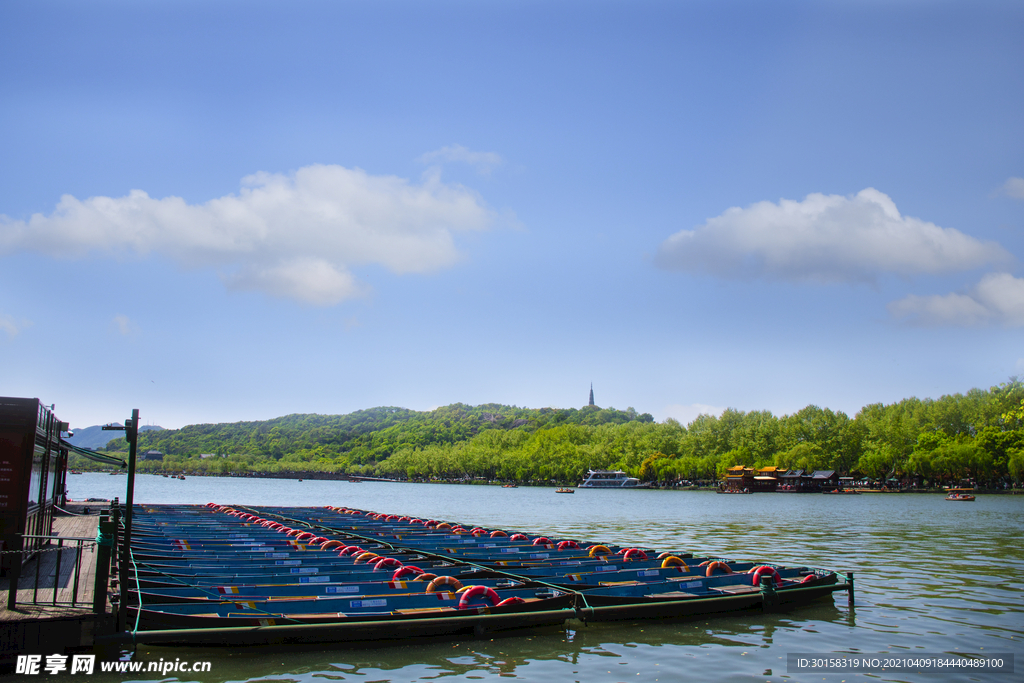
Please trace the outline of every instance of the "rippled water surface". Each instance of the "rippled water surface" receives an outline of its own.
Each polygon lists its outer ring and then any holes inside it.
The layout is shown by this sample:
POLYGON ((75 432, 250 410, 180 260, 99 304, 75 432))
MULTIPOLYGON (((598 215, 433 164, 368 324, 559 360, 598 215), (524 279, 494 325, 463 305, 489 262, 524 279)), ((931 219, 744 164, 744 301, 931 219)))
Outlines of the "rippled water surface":
MULTIPOLYGON (((940 494, 869 494, 854 496, 767 494, 728 496, 708 492, 579 490, 573 495, 558 495, 550 488, 268 480, 196 477, 183 481, 142 474, 137 478, 135 500, 141 503, 207 503, 263 505, 339 505, 596 542, 649 545, 661 549, 812 566, 855 573, 856 607, 850 609, 844 592, 800 610, 779 614, 754 613, 684 621, 589 625, 496 638, 361 648, 326 646, 305 649, 139 648, 136 660, 211 660, 211 673, 119 676, 117 680, 420 682, 478 680, 500 677, 547 683, 570 681, 856 681, 1021 680, 1024 662, 1024 496, 980 495, 976 502, 946 502, 940 494), (839 653, 1014 653, 1016 674, 940 673, 786 673, 786 654, 792 652, 839 653)), ((88 474, 68 478, 71 498, 124 496, 125 477, 88 474)))

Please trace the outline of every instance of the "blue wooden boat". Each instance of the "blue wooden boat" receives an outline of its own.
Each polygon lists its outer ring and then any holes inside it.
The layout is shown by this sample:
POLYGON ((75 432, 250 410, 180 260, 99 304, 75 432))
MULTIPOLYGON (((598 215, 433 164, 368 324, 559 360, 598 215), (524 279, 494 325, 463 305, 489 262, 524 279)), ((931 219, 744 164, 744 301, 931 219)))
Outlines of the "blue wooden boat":
POLYGON ((693 556, 688 553, 659 554, 651 548, 633 548, 531 536, 509 530, 490 530, 447 522, 339 508, 235 508, 212 506, 137 506, 132 529, 136 587, 124 595, 142 630, 133 635, 138 643, 237 643, 357 641, 488 632, 560 624, 570 618, 592 621, 675 618, 728 611, 799 604, 853 587, 832 572, 693 556), (425 581, 412 580, 420 572, 453 578, 429 592, 425 581))

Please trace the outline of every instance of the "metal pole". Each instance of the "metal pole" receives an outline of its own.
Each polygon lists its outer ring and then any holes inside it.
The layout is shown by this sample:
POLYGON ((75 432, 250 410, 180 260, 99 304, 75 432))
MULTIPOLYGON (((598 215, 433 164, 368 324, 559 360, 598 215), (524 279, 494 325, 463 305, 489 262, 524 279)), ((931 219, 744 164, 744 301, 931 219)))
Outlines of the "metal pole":
POLYGON ((106 614, 107 593, 110 565, 111 546, 116 533, 112 527, 112 523, 108 514, 102 514, 99 518, 99 537, 96 551, 97 555, 93 605, 93 612, 99 614, 106 614))
POLYGON ((133 409, 131 421, 126 421, 126 439, 129 444, 129 456, 125 519, 125 547, 130 548, 132 525, 133 504, 137 449, 137 443, 139 416, 139 409, 133 409))
POLYGON ((139 410, 133 409, 131 420, 125 422, 126 439, 129 444, 128 478, 127 482, 126 503, 124 513, 124 533, 121 548, 121 556, 119 560, 120 592, 120 599, 118 607, 119 625, 127 631, 127 614, 128 576, 130 569, 130 548, 132 532, 132 520, 135 472, 136 465, 139 410))

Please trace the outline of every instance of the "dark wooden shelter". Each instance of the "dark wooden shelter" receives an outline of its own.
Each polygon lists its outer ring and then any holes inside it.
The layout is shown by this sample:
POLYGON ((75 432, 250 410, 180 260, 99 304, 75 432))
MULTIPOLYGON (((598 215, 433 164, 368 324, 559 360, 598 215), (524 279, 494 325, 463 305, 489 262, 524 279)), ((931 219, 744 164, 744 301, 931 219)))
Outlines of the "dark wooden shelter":
MULTIPOLYGON (((68 425, 59 421, 52 412, 37 399, 0 397, 0 542, 6 551, 32 551, 47 542, 42 538, 52 534, 54 506, 63 503, 68 450, 61 443, 60 432, 68 430, 68 425)), ((4 553, 1 567, 5 574, 13 569, 13 564, 21 561, 25 553, 4 553)))

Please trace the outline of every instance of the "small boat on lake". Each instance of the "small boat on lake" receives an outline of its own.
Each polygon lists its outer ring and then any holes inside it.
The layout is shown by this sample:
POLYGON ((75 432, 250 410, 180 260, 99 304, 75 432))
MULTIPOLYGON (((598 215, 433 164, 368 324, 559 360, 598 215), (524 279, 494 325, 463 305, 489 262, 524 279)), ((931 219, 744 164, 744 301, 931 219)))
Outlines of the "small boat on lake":
POLYGON ((618 470, 614 471, 606 470, 589 470, 586 480, 579 485, 579 488, 638 488, 642 487, 640 480, 636 478, 628 476, 624 471, 618 470))
POLYGON ((975 497, 973 494, 973 488, 948 488, 945 500, 952 501, 967 501, 965 502, 975 501, 975 497))
POLYGON ((575 489, 569 488, 564 487, 562 488, 557 488, 555 492, 561 494, 571 494, 575 493, 575 489))

